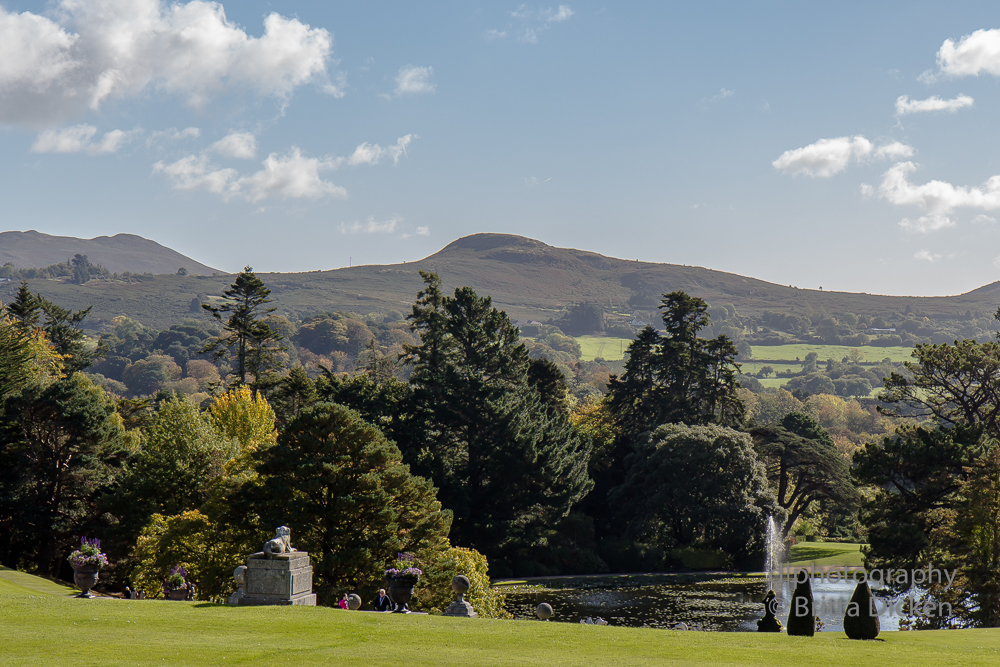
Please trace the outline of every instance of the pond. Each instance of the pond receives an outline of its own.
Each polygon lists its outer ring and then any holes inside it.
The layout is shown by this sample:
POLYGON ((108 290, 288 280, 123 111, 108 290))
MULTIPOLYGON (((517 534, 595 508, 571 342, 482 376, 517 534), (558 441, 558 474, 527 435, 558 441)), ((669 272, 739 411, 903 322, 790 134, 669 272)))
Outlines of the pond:
MULTIPOLYGON (((577 623, 586 618, 603 618, 610 625, 633 627, 670 628, 681 622, 713 631, 756 631, 756 621, 763 617, 764 577, 757 575, 731 575, 678 574, 674 575, 623 575, 607 577, 556 578, 502 586, 507 592, 506 609, 517 619, 535 619, 535 609, 542 601, 551 604, 555 613, 552 621, 577 623)), ((813 582, 815 609, 828 631, 841 631, 844 610, 854 590, 854 583, 817 580, 813 582)), ((782 602, 781 621, 785 623, 794 583, 785 582, 778 593, 782 602)), ((880 617, 882 631, 897 630, 899 618, 886 613, 880 617)))

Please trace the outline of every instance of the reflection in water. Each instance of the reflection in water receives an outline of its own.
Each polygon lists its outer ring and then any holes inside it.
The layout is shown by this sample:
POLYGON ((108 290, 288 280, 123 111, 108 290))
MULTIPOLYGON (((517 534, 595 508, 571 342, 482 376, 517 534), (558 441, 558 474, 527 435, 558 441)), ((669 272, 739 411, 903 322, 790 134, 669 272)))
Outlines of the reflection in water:
MULTIPOLYGON (((690 626, 701 624, 705 630, 724 631, 756 631, 756 620, 763 617, 763 598, 766 591, 764 577, 730 576, 684 575, 633 576, 586 579, 551 580, 531 585, 503 586, 508 593, 506 607, 517 619, 534 619, 534 608, 543 601, 551 604, 556 612, 553 621, 577 623, 587 617, 602 617, 611 625, 634 627, 669 628, 682 622, 690 626)), ((843 612, 854 590, 854 584, 849 582, 826 582, 816 579, 813 583, 815 608, 827 631, 841 631, 843 612)), ((778 593, 783 604, 779 619, 785 623, 793 585, 786 581, 778 593)), ((880 618, 883 631, 898 629, 898 618, 885 615, 880 618)))

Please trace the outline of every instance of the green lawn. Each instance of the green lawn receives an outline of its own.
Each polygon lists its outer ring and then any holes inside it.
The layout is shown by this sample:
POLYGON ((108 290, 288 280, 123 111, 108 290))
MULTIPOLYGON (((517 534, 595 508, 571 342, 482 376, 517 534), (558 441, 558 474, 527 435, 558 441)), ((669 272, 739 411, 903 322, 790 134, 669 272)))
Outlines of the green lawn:
POLYGON ((401 616, 305 607, 230 607, 201 603, 66 598, 64 589, 47 582, 32 584, 21 575, 0 570, 0 626, 6 640, 3 664, 60 666, 175 665, 291 665, 297 666, 348 664, 471 665, 767 665, 835 665, 839 667, 879 665, 995 665, 1000 647, 1000 629, 885 633, 880 642, 848 641, 842 633, 824 632, 813 638, 751 633, 706 633, 591 626, 570 623, 457 619, 413 615, 401 616))
POLYGON ((790 550, 790 564, 794 566, 806 566, 813 564, 820 566, 862 566, 863 562, 860 550, 862 544, 850 543, 801 542, 792 546, 790 550))

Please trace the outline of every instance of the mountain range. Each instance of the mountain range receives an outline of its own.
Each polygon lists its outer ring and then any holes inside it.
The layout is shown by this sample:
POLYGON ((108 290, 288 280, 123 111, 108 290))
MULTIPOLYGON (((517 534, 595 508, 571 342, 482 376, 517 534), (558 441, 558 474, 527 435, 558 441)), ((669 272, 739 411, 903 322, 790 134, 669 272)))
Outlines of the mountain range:
MULTIPOLYGON (((766 310, 802 313, 846 313, 890 317, 908 310, 936 319, 962 318, 969 310, 979 318, 993 313, 1000 302, 1000 283, 994 283, 961 295, 940 297, 892 296, 802 289, 701 267, 617 259, 589 251, 553 247, 533 239, 505 234, 483 233, 460 238, 425 259, 399 264, 357 266, 326 271, 258 274, 271 290, 277 310, 295 318, 336 309, 358 313, 399 311, 406 314, 422 285, 419 270, 437 271, 448 290, 468 284, 481 295, 488 295, 513 318, 545 320, 559 316, 568 304, 596 301, 611 312, 653 311, 662 293, 681 289, 714 305, 733 304, 739 312, 750 314, 766 310)), ((63 261, 72 241, 110 243, 118 240, 118 270, 157 273, 156 267, 166 267, 160 275, 133 275, 129 281, 93 280, 81 286, 58 280, 30 280, 31 289, 62 305, 74 308, 95 307, 87 321, 90 327, 100 327, 116 315, 124 315, 159 329, 191 316, 205 317, 197 303, 218 296, 232 281, 233 275, 212 274, 214 270, 144 238, 122 234, 85 241, 26 232, 43 246, 49 238, 63 261), (192 275, 175 276, 177 267, 185 266, 192 275)), ((17 287, 13 284, 0 286, 0 300, 9 301, 17 287)), ((111 269, 112 258, 86 252, 92 261, 111 269)), ((0 235, 0 251, 3 246, 9 232, 0 235)))
POLYGON ((63 262, 77 254, 86 255, 91 263, 100 265, 113 273, 131 272, 136 273, 172 274, 182 267, 193 273, 210 275, 219 271, 196 261, 156 242, 136 235, 122 233, 110 237, 102 236, 90 239, 50 235, 31 230, 25 232, 11 231, 0 233, 0 265, 11 263, 17 268, 40 268, 63 262))

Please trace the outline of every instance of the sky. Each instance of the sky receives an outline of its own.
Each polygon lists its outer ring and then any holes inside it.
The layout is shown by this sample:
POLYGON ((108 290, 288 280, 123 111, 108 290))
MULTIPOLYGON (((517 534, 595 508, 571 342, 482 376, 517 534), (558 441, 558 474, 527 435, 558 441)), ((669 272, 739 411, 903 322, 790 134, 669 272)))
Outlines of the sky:
POLYGON ((302 271, 417 260, 468 234, 498 231, 628 259, 702 266, 805 288, 915 295, 958 294, 1000 279, 1000 15, 994 2, 825 3, 659 2, 541 4, 454 2, 323 2, 304 0, 169 3, 156 0, 0 0, 0 228, 88 238, 125 232, 147 237, 221 270, 302 271))

